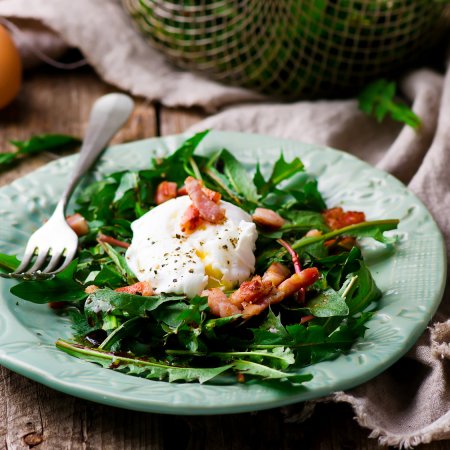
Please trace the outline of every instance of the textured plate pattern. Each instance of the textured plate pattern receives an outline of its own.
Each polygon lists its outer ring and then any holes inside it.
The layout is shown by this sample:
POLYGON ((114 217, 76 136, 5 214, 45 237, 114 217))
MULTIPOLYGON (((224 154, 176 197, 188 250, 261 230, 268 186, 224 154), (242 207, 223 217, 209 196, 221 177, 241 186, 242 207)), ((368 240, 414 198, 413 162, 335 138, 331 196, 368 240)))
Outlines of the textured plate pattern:
MULTIPOLYGON (((19 301, 8 293, 12 280, 0 279, 0 363, 30 378, 70 394, 116 406, 145 411, 182 414, 210 414, 240 412, 273 407, 326 395, 332 391, 350 388, 375 376, 394 362, 409 349, 426 327, 442 297, 446 268, 444 244, 436 224, 420 201, 397 180, 349 155, 332 149, 255 135, 211 132, 203 142, 201 151, 208 152, 226 146, 251 168, 258 159, 266 170, 277 159, 281 148, 287 159, 300 155, 309 171, 319 175, 320 188, 330 206, 343 205, 347 208, 365 210, 368 218, 401 218, 398 249, 388 257, 370 249, 366 250, 375 279, 384 293, 380 310, 370 322, 366 336, 355 344, 351 352, 333 361, 317 364, 308 369, 315 377, 301 388, 286 386, 276 389, 266 384, 219 386, 192 384, 172 384, 129 377, 68 356, 54 347, 57 337, 69 338, 71 334, 68 319, 57 316, 46 307, 19 301)), ((73 156, 54 162, 0 190, 0 252, 20 255, 27 238, 49 214, 65 184, 67 174, 74 162, 73 156)), ((97 178, 116 170, 144 168, 154 154, 163 155, 175 149, 187 136, 180 135, 163 138, 158 138, 112 147, 104 155, 93 176, 97 178)))

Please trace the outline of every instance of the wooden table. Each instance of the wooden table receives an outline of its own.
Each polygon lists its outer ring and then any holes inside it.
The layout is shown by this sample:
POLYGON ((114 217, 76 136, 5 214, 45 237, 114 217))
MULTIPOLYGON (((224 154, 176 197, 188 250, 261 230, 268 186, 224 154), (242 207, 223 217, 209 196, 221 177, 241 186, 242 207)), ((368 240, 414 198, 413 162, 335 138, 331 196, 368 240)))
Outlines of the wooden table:
MULTIPOLYGON (((352 409, 348 405, 319 404, 313 416, 304 423, 288 422, 285 410, 279 409, 236 415, 186 417, 134 412, 101 405, 66 395, 29 380, 0 366, 0 448, 10 450, 35 448, 41 450, 76 449, 179 449, 309 449, 314 450, 349 449, 378 449, 377 440, 367 438, 369 433, 354 422, 352 409)), ((34 134, 50 132, 82 136, 93 101, 99 96, 116 89, 102 82, 90 68, 69 72, 42 68, 27 75, 19 98, 8 108, 0 112, 0 151, 7 151, 9 139, 24 139, 34 134)), ((131 119, 114 140, 115 143, 181 132, 206 116, 202 111, 168 109, 137 98, 137 106, 131 119)), ((59 156, 48 152, 27 159, 0 173, 0 185, 4 185, 59 156)), ((442 450, 450 448, 449 441, 419 446, 423 450, 442 450)), ((301 407, 295 407, 290 412, 301 411, 301 407)))

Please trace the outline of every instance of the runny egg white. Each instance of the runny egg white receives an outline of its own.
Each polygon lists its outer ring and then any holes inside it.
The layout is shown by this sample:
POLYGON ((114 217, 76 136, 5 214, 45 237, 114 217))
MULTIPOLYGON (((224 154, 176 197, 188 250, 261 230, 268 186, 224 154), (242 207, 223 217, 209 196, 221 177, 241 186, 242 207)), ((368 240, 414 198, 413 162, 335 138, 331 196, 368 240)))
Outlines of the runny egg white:
POLYGON ((224 208, 226 217, 224 223, 214 224, 206 222, 190 234, 182 233, 181 228, 182 215, 191 204, 189 196, 182 196, 158 205, 132 224, 133 237, 132 242, 126 253, 127 263, 139 281, 150 281, 155 293, 167 293, 184 294, 191 298, 199 294, 206 288, 218 287, 229 289, 247 280, 255 268, 255 259, 254 252, 257 235, 256 227, 249 214, 231 203, 220 201, 220 206, 224 208))

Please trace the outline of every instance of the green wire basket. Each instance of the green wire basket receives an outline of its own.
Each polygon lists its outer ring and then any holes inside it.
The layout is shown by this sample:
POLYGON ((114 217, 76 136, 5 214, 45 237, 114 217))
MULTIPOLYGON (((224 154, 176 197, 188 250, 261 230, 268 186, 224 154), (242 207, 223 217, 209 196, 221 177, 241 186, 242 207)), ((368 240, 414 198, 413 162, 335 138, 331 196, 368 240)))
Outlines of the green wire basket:
POLYGON ((445 29, 448 8, 442 1, 420 0, 205 0, 168 1, 159 0, 123 0, 125 7, 139 28, 153 46, 162 52, 178 67, 194 71, 224 83, 248 88, 281 98, 341 97, 356 91, 375 78, 392 76, 414 63, 435 43, 445 29))

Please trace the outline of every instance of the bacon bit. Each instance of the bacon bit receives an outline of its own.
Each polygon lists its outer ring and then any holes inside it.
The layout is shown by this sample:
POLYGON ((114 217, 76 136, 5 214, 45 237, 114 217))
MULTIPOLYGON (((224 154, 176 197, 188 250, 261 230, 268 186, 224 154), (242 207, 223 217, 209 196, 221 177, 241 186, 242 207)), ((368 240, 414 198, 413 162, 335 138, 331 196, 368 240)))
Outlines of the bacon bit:
MULTIPOLYGON (((221 199, 221 194, 208 188, 204 187, 202 187, 202 191, 203 191, 210 200, 216 203, 218 203, 221 199)), ((177 192, 177 196, 181 196, 188 195, 188 193, 185 185, 183 185, 183 186, 179 188, 177 192)), ((201 185, 202 186, 202 183, 199 179, 200 186, 201 185)))
MULTIPOLYGON (((258 315, 267 308, 268 308, 271 303, 268 297, 265 299, 261 303, 255 304, 245 304, 242 313, 242 317, 245 319, 258 315)), ((282 296, 279 293, 278 296, 282 296)))
POLYGON ((157 186, 155 197, 155 203, 158 205, 176 197, 177 195, 177 186, 175 182, 163 181, 157 186))
POLYGON ((91 294, 95 292, 100 289, 98 286, 94 285, 90 285, 85 288, 84 292, 88 294, 91 294))
POLYGON ((115 289, 116 292, 119 292, 131 294, 138 294, 144 296, 153 296, 154 292, 150 282, 146 281, 141 281, 143 282, 138 282, 132 285, 119 288, 115 289))
POLYGON ((212 314, 221 317, 228 317, 232 315, 239 314, 241 313, 241 310, 230 302, 225 293, 218 288, 213 288, 202 292, 202 296, 208 296, 208 305, 212 314))
POLYGON ((253 221, 259 226, 269 228, 274 230, 280 228, 284 225, 285 221, 281 216, 274 211, 269 209, 263 208, 256 208, 252 216, 253 221))
POLYGON ((290 271, 287 267, 280 263, 272 263, 263 275, 261 280, 264 282, 270 281, 274 286, 277 286, 283 281, 290 275, 290 271))
POLYGON ((221 199, 221 194, 218 192, 205 187, 202 187, 202 190, 210 200, 217 204, 221 199))
POLYGON ((114 246, 116 246, 124 248, 128 248, 130 245, 129 243, 122 241, 121 241, 110 236, 105 235, 101 233, 97 235, 97 241, 100 242, 104 242, 114 246))
POLYGON ((335 230, 339 229, 355 224, 361 223, 366 221, 365 214, 359 211, 346 211, 345 213, 341 207, 337 207, 325 210, 322 214, 324 218, 325 222, 330 229, 335 230))
POLYGON ((345 249, 343 250, 348 251, 350 250, 355 246, 356 240, 355 238, 348 236, 343 236, 345 237, 340 237, 328 240, 329 241, 324 242, 324 246, 328 248, 330 251, 335 249, 338 248, 345 249))
POLYGON ((314 229, 310 229, 305 235, 305 237, 318 237, 322 235, 323 234, 320 230, 314 229))
POLYGON ((243 319, 259 314, 271 305, 279 302, 314 283, 319 278, 319 271, 315 268, 309 268, 304 270, 299 274, 294 274, 280 283, 278 286, 274 286, 271 281, 265 280, 258 275, 253 277, 251 281, 243 282, 241 285, 229 298, 218 288, 214 288, 207 291, 201 295, 208 295, 208 303, 211 313, 220 317, 227 317, 236 314, 242 314, 243 319))
POLYGON ((315 318, 316 317, 312 315, 309 315, 302 317, 300 321, 300 324, 303 324, 315 318))
POLYGON ((302 288, 305 288, 313 284, 319 277, 319 270, 315 267, 303 269, 300 273, 295 273, 289 278, 283 282, 278 286, 278 290, 279 290, 285 294, 285 296, 289 296, 293 294, 302 288))
POLYGON ((68 224, 77 235, 78 236, 82 236, 88 234, 89 230, 89 227, 87 222, 84 217, 80 214, 79 213, 75 213, 66 217, 66 221, 68 224))
POLYGON ((237 290, 231 294, 229 299, 232 304, 236 305, 240 305, 243 303, 255 303, 265 298, 272 292, 274 288, 273 284, 269 281, 263 281, 261 277, 257 275, 253 277, 250 281, 243 282, 237 290))
POLYGON ((207 194, 203 191, 200 181, 192 177, 187 177, 185 181, 185 185, 189 196, 194 206, 198 209, 200 216, 205 220, 211 223, 219 223, 223 221, 225 217, 225 210, 209 198, 207 194))
POLYGON ((257 303, 247 304, 243 302, 243 308, 242 317, 247 318, 259 314, 268 307, 273 304, 279 303, 286 298, 294 294, 301 289, 303 289, 312 284, 317 280, 319 273, 315 267, 303 270, 300 274, 294 274, 289 278, 281 283, 278 287, 274 287, 270 294, 263 298, 257 303))
POLYGON ((355 246, 356 240, 354 237, 346 236, 338 240, 338 241, 337 245, 342 248, 346 250, 350 250, 355 246))
POLYGON ((192 204, 186 209, 183 215, 181 221, 181 228, 182 232, 188 233, 192 233, 194 231, 200 226, 203 221, 201 217, 200 218, 200 213, 198 209, 192 204))

